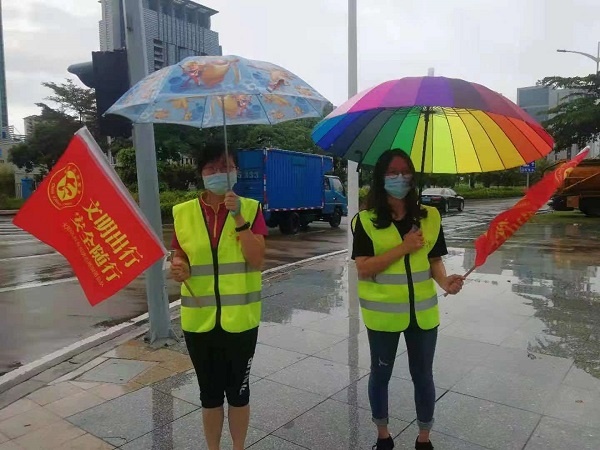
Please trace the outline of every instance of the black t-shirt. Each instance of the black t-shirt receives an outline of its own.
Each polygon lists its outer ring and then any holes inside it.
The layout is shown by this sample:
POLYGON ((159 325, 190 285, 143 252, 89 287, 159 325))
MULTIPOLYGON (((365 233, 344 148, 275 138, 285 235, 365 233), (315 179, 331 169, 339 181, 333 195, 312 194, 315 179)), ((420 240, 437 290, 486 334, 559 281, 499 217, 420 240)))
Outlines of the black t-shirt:
MULTIPOLYGON (((360 219, 357 219, 354 231, 354 235, 352 255, 352 259, 359 257, 371 257, 375 256, 373 242, 364 229, 360 219)), ((443 229, 440 225, 440 231, 436 242, 428 255, 431 258, 441 257, 448 254, 443 229)), ((392 222, 397 228, 402 238, 412 229, 412 222, 405 220, 401 220, 392 222)))

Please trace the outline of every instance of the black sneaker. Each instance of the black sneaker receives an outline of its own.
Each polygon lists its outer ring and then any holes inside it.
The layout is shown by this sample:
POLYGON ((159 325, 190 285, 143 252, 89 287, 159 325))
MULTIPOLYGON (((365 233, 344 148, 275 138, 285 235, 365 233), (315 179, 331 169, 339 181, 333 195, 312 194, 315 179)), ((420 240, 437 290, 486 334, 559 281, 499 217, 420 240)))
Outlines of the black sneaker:
POLYGON ((429 441, 425 443, 421 442, 418 441, 418 437, 417 440, 415 442, 415 449, 418 450, 433 450, 434 448, 431 442, 429 441))
POLYGON ((393 439, 390 435, 388 438, 382 439, 377 439, 377 443, 371 448, 374 450, 392 450, 394 447, 394 443, 393 439))

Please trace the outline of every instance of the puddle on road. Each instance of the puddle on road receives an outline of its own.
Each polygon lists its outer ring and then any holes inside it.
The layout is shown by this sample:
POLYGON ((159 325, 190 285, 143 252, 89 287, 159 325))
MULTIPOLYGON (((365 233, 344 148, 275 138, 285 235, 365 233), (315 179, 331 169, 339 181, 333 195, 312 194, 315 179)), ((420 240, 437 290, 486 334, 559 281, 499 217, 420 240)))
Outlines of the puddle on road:
MULTIPOLYGON (((586 218, 581 213, 553 218, 542 216, 523 226, 503 247, 490 257, 484 266, 476 270, 478 274, 494 275, 488 281, 511 282, 511 292, 518 295, 535 310, 534 317, 540 321, 539 326, 532 327, 528 345, 528 351, 555 356, 574 359, 576 366, 600 380, 600 220, 586 218)), ((463 269, 468 270, 476 260, 473 242, 485 228, 453 233, 447 237, 448 245, 453 247, 449 257, 457 257, 463 253, 463 269)))

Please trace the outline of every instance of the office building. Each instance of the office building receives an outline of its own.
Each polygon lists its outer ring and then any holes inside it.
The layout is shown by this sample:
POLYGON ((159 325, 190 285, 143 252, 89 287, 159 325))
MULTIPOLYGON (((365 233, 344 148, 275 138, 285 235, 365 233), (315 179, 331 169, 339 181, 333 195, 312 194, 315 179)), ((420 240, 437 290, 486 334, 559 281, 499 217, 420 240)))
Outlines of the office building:
MULTIPOLYGON (((517 89, 517 104, 539 122, 541 123, 549 119, 552 116, 547 112, 562 103, 569 100, 569 96, 576 92, 571 89, 556 89, 544 86, 531 86, 517 89)), ((571 158, 578 152, 579 148, 575 145, 569 149, 559 149, 548 156, 548 160, 553 161, 571 158)), ((600 142, 589 143, 590 147, 590 153, 589 158, 600 158, 600 142)))
MULTIPOLYGON (((189 0, 143 0, 143 10, 149 71, 159 70, 164 67, 175 64, 188 56, 209 55, 221 55, 222 51, 220 46, 218 33, 211 30, 211 18, 217 11, 189 0)), ((102 19, 99 26, 100 32, 100 45, 103 52, 123 47, 112 42, 113 37, 114 15, 120 12, 115 12, 112 0, 101 0, 102 10, 102 19)))
POLYGON ((0 129, 2 132, 2 137, 7 138, 7 129, 9 125, 8 118, 7 96, 5 64, 3 35, 2 12, 2 0, 0 0, 0 129))
POLYGON ((25 138, 29 138, 32 135, 36 125, 39 121, 41 117, 41 116, 37 115, 33 115, 31 116, 26 117, 23 119, 24 123, 24 134, 25 138))

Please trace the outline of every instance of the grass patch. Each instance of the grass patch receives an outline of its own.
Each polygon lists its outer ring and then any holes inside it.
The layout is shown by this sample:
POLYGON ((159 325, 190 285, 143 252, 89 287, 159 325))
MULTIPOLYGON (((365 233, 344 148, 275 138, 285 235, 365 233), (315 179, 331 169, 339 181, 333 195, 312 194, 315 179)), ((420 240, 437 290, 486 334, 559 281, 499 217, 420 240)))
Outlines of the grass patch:
POLYGON ((23 199, 14 198, 12 197, 0 196, 0 210, 17 210, 21 208, 25 202, 25 200, 23 199))
POLYGON ((524 187, 507 187, 477 188, 472 189, 468 188, 458 187, 455 191, 466 199, 485 199, 508 198, 520 197, 524 195, 524 187))
POLYGON ((600 223, 600 218, 596 218, 588 217, 577 210, 573 211, 553 211, 549 213, 535 214, 530 220, 531 223, 544 224, 559 224, 592 223, 596 222, 600 223))

